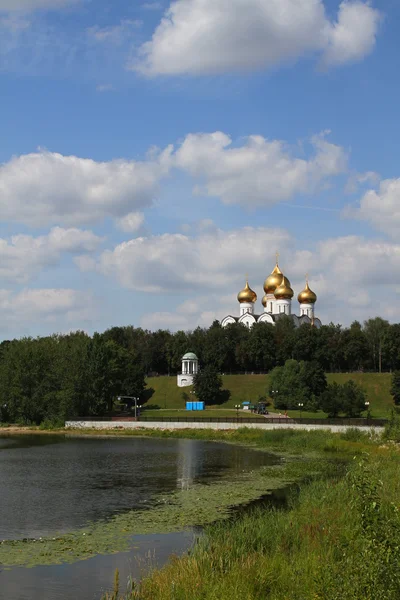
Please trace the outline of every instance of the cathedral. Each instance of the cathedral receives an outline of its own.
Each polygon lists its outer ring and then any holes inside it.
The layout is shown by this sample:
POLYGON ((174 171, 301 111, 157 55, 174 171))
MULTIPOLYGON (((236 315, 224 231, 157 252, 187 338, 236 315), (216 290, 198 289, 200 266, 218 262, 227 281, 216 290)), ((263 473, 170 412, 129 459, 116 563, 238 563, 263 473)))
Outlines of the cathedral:
POLYGON ((279 267, 277 258, 276 265, 274 269, 264 282, 264 290, 265 294, 262 300, 263 310, 260 314, 256 314, 255 308, 255 304, 257 300, 257 294, 251 289, 247 280, 244 289, 240 291, 237 297, 239 304, 239 316, 234 316, 228 315, 220 322, 223 327, 236 322, 241 323, 250 328, 255 323, 262 322, 274 325, 277 321, 284 316, 289 316, 297 327, 303 324, 310 324, 318 328, 321 326, 321 320, 315 317, 314 311, 317 298, 316 294, 311 290, 307 279, 304 289, 299 293, 297 298, 299 303, 299 315, 292 314, 292 300, 294 293, 289 280, 282 272, 279 267))

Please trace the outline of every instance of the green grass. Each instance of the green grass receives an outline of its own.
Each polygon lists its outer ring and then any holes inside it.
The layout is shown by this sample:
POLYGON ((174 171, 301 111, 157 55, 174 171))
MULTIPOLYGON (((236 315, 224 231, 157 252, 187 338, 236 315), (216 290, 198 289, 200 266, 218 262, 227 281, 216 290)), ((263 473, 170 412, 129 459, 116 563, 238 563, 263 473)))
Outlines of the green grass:
MULTIPOLYGON (((341 383, 351 379, 363 386, 367 393, 370 404, 371 417, 389 417, 393 402, 390 394, 391 374, 387 373, 380 374, 376 373, 336 373, 327 375, 328 383, 336 382, 341 383)), ((231 408, 244 401, 257 402, 260 396, 265 396, 269 385, 269 375, 252 375, 222 375, 224 389, 230 390, 231 396, 227 402, 219 406, 213 406, 213 409, 220 410, 231 408)), ((177 388, 177 380, 175 376, 150 377, 147 382, 149 388, 153 388, 154 392, 146 405, 157 406, 161 409, 179 409, 184 410, 186 404, 181 394, 184 392, 190 396, 193 387, 177 388)), ((323 412, 313 413, 302 412, 302 417, 317 418, 326 416, 323 412)), ((299 411, 290 411, 288 416, 299 417, 299 411)))
MULTIPOLYGON (((219 418, 229 417, 230 418, 236 418, 238 412, 234 409, 224 408, 219 409, 213 408, 207 408, 203 411, 188 411, 184 409, 161 409, 156 411, 150 410, 145 410, 140 414, 144 417, 150 417, 154 419, 168 417, 177 417, 206 418, 212 417, 219 418)), ((254 418, 263 419, 262 415, 258 415, 251 412, 241 410, 238 414, 239 418, 254 418)))
MULTIPOLYGON (((400 453, 396 447, 372 440, 358 431, 339 435, 316 431, 305 435, 281 431, 256 436, 248 432, 258 444, 285 445, 304 453, 313 448, 321 457, 308 464, 308 472, 314 474, 309 483, 300 484, 300 494, 291 496, 288 509, 277 510, 260 507, 240 515, 237 519, 217 523, 208 527, 206 533, 189 553, 179 558, 174 558, 162 569, 154 570, 137 584, 133 583, 126 600, 262 600, 397 600, 400 596, 400 515, 397 509, 400 496, 400 453), (332 451, 336 447, 344 455, 358 455, 346 465, 347 474, 344 478, 343 462, 322 459, 320 452, 332 451)), ((116 585, 114 596, 108 595, 108 600, 120 598, 116 585)), ((299 466, 307 463, 298 461, 299 466)))

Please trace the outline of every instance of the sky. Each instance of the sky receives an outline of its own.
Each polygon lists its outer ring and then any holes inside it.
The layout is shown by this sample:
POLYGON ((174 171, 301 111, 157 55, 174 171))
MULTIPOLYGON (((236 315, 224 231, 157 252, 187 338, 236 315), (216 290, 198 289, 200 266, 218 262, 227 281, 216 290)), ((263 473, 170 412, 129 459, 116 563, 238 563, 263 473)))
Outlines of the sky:
POLYGON ((173 0, 0 0, 0 339, 84 330, 90 333, 121 325, 176 331, 205 327, 229 314, 238 314, 237 295, 247 279, 258 296, 255 313, 262 312, 263 282, 275 265, 275 253, 294 290, 293 312, 298 312, 297 294, 303 289, 306 273, 317 296, 316 313, 324 323, 348 324, 377 316, 400 322, 400 195, 399 42, 400 3, 396 0, 173 0))

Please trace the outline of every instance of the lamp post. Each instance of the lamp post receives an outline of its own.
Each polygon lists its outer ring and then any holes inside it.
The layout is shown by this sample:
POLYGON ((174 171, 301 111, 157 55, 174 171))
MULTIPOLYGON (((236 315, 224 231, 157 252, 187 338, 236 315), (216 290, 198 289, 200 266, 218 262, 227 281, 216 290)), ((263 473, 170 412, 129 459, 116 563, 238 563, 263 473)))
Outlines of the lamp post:
POLYGON ((275 404, 275 399, 278 393, 278 390, 271 390, 272 397, 274 402, 274 406, 275 404))
POLYGON ((135 420, 137 417, 137 403, 139 399, 140 398, 129 396, 119 396, 118 399, 120 401, 123 399, 129 399, 134 401, 135 403, 135 420))
POLYGON ((369 409, 370 403, 369 401, 365 401, 365 405, 367 412, 367 420, 369 420, 370 416, 370 411, 369 409))
POLYGON ((300 420, 301 418, 301 412, 304 405, 304 403, 298 403, 299 410, 300 414, 300 420))
POLYGON ((241 405, 237 404, 236 403, 235 408, 237 412, 237 419, 239 415, 239 410, 241 407, 241 405))

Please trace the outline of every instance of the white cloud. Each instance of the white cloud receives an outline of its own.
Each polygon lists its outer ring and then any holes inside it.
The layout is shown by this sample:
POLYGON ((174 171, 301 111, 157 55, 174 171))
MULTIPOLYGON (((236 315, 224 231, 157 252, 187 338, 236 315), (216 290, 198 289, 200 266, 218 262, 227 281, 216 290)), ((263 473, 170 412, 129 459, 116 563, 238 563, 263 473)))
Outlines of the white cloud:
POLYGON ((76 229, 63 229, 55 226, 46 236, 33 237, 29 235, 14 235, 9 242, 0 238, 0 280, 19 283, 25 283, 40 272, 45 267, 57 265, 63 253, 75 254, 85 252, 92 252, 97 249, 102 240, 90 231, 84 231, 76 229))
POLYGON ((344 149, 327 141, 325 134, 313 137, 311 141, 312 153, 309 158, 298 157, 295 152, 281 141, 269 140, 257 135, 250 136, 238 147, 229 136, 221 132, 209 134, 189 134, 175 151, 171 145, 162 151, 152 147, 144 161, 118 160, 103 162, 41 150, 35 153, 15 157, 0 166, 0 218, 33 226, 56 224, 71 226, 98 222, 107 217, 119 218, 121 227, 130 232, 136 221, 129 223, 143 208, 151 206, 158 193, 160 180, 168 175, 173 167, 187 172, 204 185, 203 193, 220 198, 225 204, 241 204, 247 206, 266 206, 289 199, 298 193, 312 193, 329 182, 329 178, 345 172, 347 168, 347 157, 344 149))
POLYGON ((133 212, 119 219, 117 219, 116 224, 118 228, 125 232, 136 232, 140 229, 144 222, 144 214, 140 213, 133 212))
POLYGON ((35 226, 42 226, 48 224, 61 224, 72 225, 97 222, 107 216, 121 216, 151 204, 157 193, 160 178, 168 172, 170 148, 149 160, 141 162, 122 160, 115 160, 108 162, 97 162, 93 160, 44 151, 12 158, 9 162, 0 166, 0 219, 13 221, 35 226))
POLYGON ((71 289, 50 289, 25 289, 19 292, 13 292, 5 289, 0 290, 0 330, 7 332, 13 337, 20 335, 36 334, 36 327, 38 320, 42 328, 45 327, 49 333, 60 331, 61 326, 66 329, 76 326, 90 323, 96 311, 96 306, 90 293, 78 291, 71 289))
POLYGON ((320 52, 325 64, 336 65, 361 59, 373 50, 376 38, 380 14, 368 4, 357 0, 341 3, 336 23, 328 20, 322 0, 174 0, 170 5, 150 40, 141 47, 141 61, 132 67, 150 76, 161 75, 193 74, 198 75, 263 68, 294 60, 311 53, 320 52))
POLYGON ((364 194, 357 209, 351 207, 347 207, 344 212, 345 216, 361 219, 369 222, 375 228, 396 238, 398 238, 400 230, 400 179, 386 179, 381 182, 378 190, 371 189, 364 194))
POLYGON ((344 149, 327 141, 323 135, 314 136, 311 141, 314 155, 307 159, 294 156, 293 151, 282 142, 277 140, 270 141, 259 135, 249 136, 240 147, 234 146, 231 138, 222 132, 217 132, 210 134, 189 134, 176 152, 173 163, 196 177, 205 180, 204 191, 209 195, 221 198, 224 203, 259 206, 267 206, 290 198, 297 193, 312 193, 330 177, 343 173, 347 168, 347 157, 344 149))
POLYGON ((176 310, 142 315, 142 324, 147 327, 191 328, 210 325, 214 319, 221 319, 227 314, 237 314, 238 308, 236 293, 244 286, 245 274, 249 272, 249 283, 259 296, 255 309, 259 314, 262 310, 263 282, 274 266, 274 249, 281 249, 280 266, 290 280, 295 293, 293 311, 298 312, 297 295, 304 285, 306 272, 310 273, 310 286, 318 294, 317 313, 326 324, 331 321, 348 324, 355 319, 362 320, 379 315, 392 320, 400 320, 399 290, 400 270, 400 244, 371 240, 358 236, 349 236, 329 239, 317 243, 309 248, 296 250, 294 241, 286 231, 260 228, 246 228, 239 230, 204 234, 191 238, 177 234, 139 238, 119 245, 112 251, 103 252, 96 268, 105 275, 117 279, 121 286, 134 290, 157 294, 171 294, 181 299, 176 310))
POLYGON ((268 259, 268 253, 273 256, 276 249, 290 244, 290 234, 279 229, 272 229, 247 227, 243 229, 227 232, 219 230, 191 238, 181 234, 165 234, 158 236, 136 238, 118 245, 115 249, 103 252, 100 258, 98 269, 104 274, 116 278, 122 286, 140 291, 157 293, 162 292, 180 294, 190 292, 198 292, 204 289, 230 290, 244 281, 245 273, 260 272, 268 259))
POLYGON ((371 52, 376 42, 376 38, 381 16, 377 10, 372 9, 370 5, 360 1, 357 0, 353 1, 345 1, 340 4, 337 22, 328 26, 328 43, 321 63, 328 65, 340 65, 349 62, 354 62, 360 60, 371 52))
POLYGON ((60 8, 69 5, 80 2, 80 0, 0 0, 0 11, 31 11, 39 9, 45 9, 52 10, 60 8))

